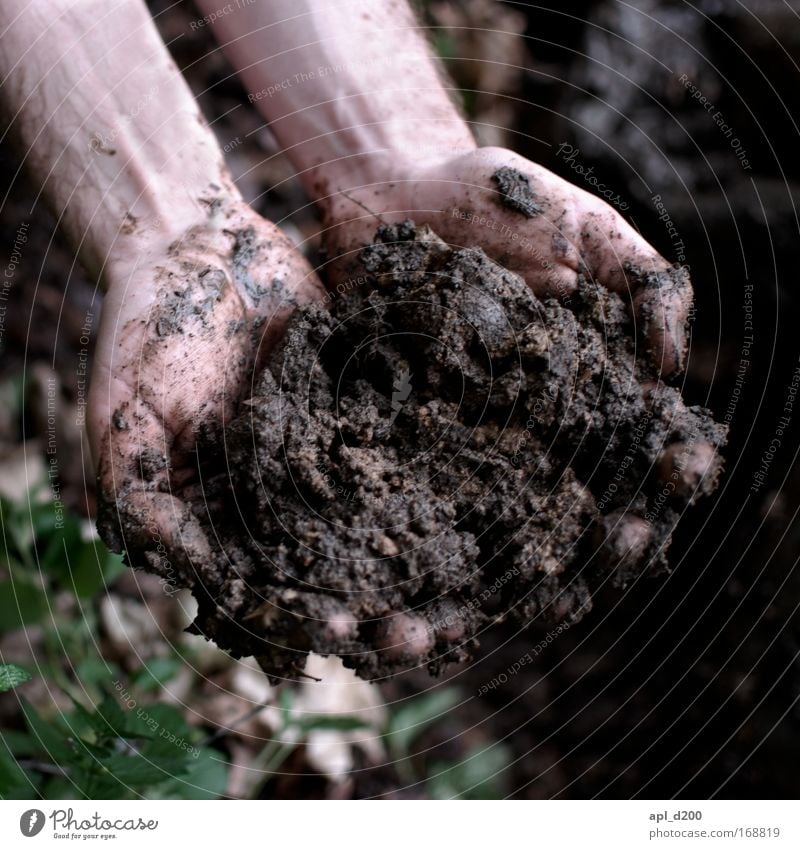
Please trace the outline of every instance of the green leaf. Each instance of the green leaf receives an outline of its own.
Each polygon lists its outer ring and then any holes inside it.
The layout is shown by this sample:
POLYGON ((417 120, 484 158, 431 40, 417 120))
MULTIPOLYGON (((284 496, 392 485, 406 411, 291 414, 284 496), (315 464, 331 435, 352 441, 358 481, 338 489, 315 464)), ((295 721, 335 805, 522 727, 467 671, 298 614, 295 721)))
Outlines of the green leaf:
POLYGON ((414 698, 406 705, 394 712, 389 721, 386 733, 386 742, 395 757, 406 757, 415 739, 427 728, 438 721, 445 719, 447 714, 462 698, 457 689, 445 687, 425 695, 414 698))
POLYGON ((100 540, 83 540, 82 521, 74 515, 64 515, 62 527, 56 528, 54 522, 48 525, 45 517, 38 521, 36 537, 40 554, 39 562, 43 573, 51 577, 59 587, 70 591, 80 598, 91 598, 110 584, 123 571, 122 556, 112 554, 100 540))
POLYGON ((171 705, 159 704, 140 705, 135 714, 128 713, 129 720, 136 716, 136 723, 129 722, 128 727, 130 731, 140 732, 144 729, 150 729, 153 733, 146 736, 153 737, 159 736, 163 739, 167 739, 170 734, 180 738, 189 739, 192 735, 192 730, 179 709, 171 705))
MULTIPOLYGON (((28 495, 27 503, 21 506, 19 513, 21 521, 24 525, 26 531, 30 536, 31 542, 41 539, 46 540, 57 530, 56 524, 59 519, 50 500, 37 500, 38 491, 31 490, 28 495)), ((47 490, 47 484, 42 484, 41 491, 47 490)))
POLYGON ((11 756, 4 751, 0 750, 0 799, 29 799, 37 797, 36 788, 39 780, 37 776, 28 776, 11 756))
POLYGON ((222 754, 214 749, 203 748, 196 751, 197 757, 191 752, 188 771, 180 778, 176 778, 161 785, 152 794, 148 794, 149 799, 166 799, 201 800, 218 798, 224 794, 228 783, 229 765, 222 754))
POLYGON ((86 542, 72 555, 68 565, 72 582, 70 587, 79 598, 91 598, 108 587, 124 569, 122 556, 112 553, 99 541, 86 542))
POLYGON ((47 596, 43 588, 35 580, 23 575, 23 571, 18 568, 14 570, 14 580, 8 580, 0 581, 0 633, 12 631, 39 622, 45 617, 49 610, 47 596))
POLYGON ((365 729, 370 727, 369 724, 355 717, 347 716, 335 716, 331 715, 327 716, 322 716, 313 717, 303 717, 290 724, 299 729, 304 735, 316 731, 336 731, 345 732, 365 729))
POLYGON ((77 681, 83 686, 103 684, 116 678, 118 681, 120 674, 119 668, 114 662, 107 661, 100 657, 90 657, 77 664, 74 668, 74 674, 77 681))
POLYGON ((6 415, 9 420, 18 419, 22 416, 25 400, 25 382, 22 378, 22 373, 18 374, 3 381, 0 385, 0 402, 6 409, 6 415))
POLYGON ((61 776, 56 776, 47 779, 42 788, 42 798, 52 800, 71 800, 83 798, 83 794, 80 793, 73 782, 69 778, 61 776))
POLYGON ((37 523, 36 532, 37 549, 40 553, 39 558, 39 563, 42 573, 52 577, 65 588, 71 589, 71 581, 68 563, 83 545, 80 522, 73 516, 64 513, 62 527, 56 528, 55 521, 49 526, 45 517, 37 523))
POLYGON ((105 697, 95 711, 95 722, 104 729, 104 734, 109 737, 116 738, 145 738, 150 736, 145 725, 132 710, 124 710, 117 701, 115 697, 110 695, 105 697))
POLYGON ((291 712, 294 702, 294 694, 287 688, 282 688, 278 696, 278 704, 282 713, 288 716, 291 712))
POLYGON ((56 723, 43 719, 29 703, 23 701, 22 708, 26 723, 34 740, 37 744, 38 750, 46 754, 53 762, 58 764, 75 761, 77 751, 66 742, 66 735, 56 723))
POLYGON ((24 669, 13 664, 0 664, 0 693, 6 692, 28 681, 32 680, 32 675, 24 669))
POLYGON ((104 717, 97 712, 91 712, 75 699, 71 698, 74 708, 74 713, 69 719, 70 727, 83 739, 89 736, 94 738, 96 742, 101 742, 107 738, 116 736, 114 731, 104 717))
POLYGON ((120 753, 112 755, 103 761, 101 766, 115 777, 121 785, 139 789, 165 782, 177 776, 181 776, 187 773, 189 767, 187 754, 178 749, 174 751, 155 758, 141 753, 120 753))
POLYGON ((26 511, 26 506, 24 502, 16 503, 4 498, 0 497, 0 523, 3 527, 5 540, 3 565, 10 567, 19 565, 18 561, 27 566, 32 565, 32 535, 31 526, 26 511))
POLYGON ((142 691, 152 691, 160 689, 166 683, 174 678, 184 665, 183 659, 174 657, 166 657, 152 659, 143 669, 139 671, 133 680, 134 685, 142 691))
POLYGON ((430 797, 438 800, 455 798, 472 800, 495 799, 502 797, 505 780, 504 772, 510 763, 510 754, 505 747, 495 744, 477 748, 460 763, 450 766, 443 764, 435 764, 431 770, 432 776, 426 784, 430 797))
POLYGON ((14 757, 31 757, 35 755, 40 751, 40 747, 37 742, 31 737, 28 732, 4 729, 0 733, 0 751, 5 747, 14 757))

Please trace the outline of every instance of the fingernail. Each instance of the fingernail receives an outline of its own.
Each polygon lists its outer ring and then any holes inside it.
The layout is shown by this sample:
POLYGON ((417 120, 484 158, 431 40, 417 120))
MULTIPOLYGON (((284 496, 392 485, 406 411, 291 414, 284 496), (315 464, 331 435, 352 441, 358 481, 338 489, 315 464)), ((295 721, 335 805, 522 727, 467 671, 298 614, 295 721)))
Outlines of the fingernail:
POLYGON ((395 616, 387 622, 377 642, 377 647, 385 652, 387 657, 396 660, 421 658, 430 653, 434 645, 433 633, 427 622, 423 617, 412 614, 401 613, 395 616))

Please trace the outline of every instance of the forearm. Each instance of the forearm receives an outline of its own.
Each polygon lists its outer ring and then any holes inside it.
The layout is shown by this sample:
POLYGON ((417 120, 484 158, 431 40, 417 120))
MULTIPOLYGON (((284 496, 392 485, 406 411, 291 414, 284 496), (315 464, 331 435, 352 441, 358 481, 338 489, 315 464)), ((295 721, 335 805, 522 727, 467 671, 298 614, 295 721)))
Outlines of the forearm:
POLYGON ((40 185, 44 195, 88 269, 95 274, 107 266, 118 246, 147 232, 167 239, 203 213, 203 200, 226 179, 220 150, 157 32, 144 3, 139 0, 84 0, 75 3, 64 0, 33 1, 26 4, 0 4, 0 71, 3 81, 3 110, 29 173, 40 185))
POLYGON ((312 197, 372 181, 380 182, 405 173, 412 162, 474 148, 475 142, 445 89, 434 59, 415 18, 405 0, 240 0, 221 8, 218 0, 199 0, 218 37, 246 85, 251 101, 260 110, 294 163, 312 197))

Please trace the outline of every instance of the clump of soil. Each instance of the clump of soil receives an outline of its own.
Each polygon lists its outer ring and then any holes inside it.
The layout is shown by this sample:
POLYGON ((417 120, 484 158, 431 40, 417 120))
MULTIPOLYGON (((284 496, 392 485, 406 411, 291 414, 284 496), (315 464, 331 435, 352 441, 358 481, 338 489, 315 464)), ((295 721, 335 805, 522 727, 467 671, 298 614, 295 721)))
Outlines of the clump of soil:
POLYGON ((684 408, 677 391, 658 383, 648 364, 637 359, 628 314, 620 298, 583 280, 569 310, 552 299, 540 300, 519 277, 491 262, 480 249, 452 249, 429 231, 409 223, 380 229, 376 242, 362 253, 368 281, 335 299, 330 311, 317 304, 297 310, 280 348, 273 352, 246 408, 226 434, 226 470, 206 475, 209 499, 227 500, 209 535, 219 540, 219 585, 194 588, 200 607, 195 629, 238 654, 254 654, 269 673, 278 676, 300 671, 307 651, 340 655, 363 676, 375 678, 422 663, 435 673, 448 663, 469 658, 481 627, 495 618, 577 622, 591 607, 593 589, 607 580, 622 585, 641 574, 662 572, 672 531, 682 508, 715 486, 724 431, 703 408, 684 408))
POLYGON ((493 173, 492 178, 497 186, 500 193, 500 202, 509 208, 531 219, 542 212, 530 183, 530 179, 516 169, 505 166, 498 169, 493 173))

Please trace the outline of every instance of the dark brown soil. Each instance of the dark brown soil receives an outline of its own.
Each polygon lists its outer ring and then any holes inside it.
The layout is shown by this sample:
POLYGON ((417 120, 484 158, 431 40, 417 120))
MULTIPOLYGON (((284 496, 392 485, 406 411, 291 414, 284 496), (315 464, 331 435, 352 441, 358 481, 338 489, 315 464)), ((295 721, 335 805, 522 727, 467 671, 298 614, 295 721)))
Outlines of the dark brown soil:
POLYGON ((701 475, 688 473, 699 447, 722 444, 725 432, 704 409, 683 407, 677 391, 658 384, 647 366, 636 359, 627 313, 620 298, 583 281, 570 310, 553 300, 540 301, 520 278, 491 262, 479 249, 452 250, 431 233, 408 224, 380 230, 375 244, 363 252, 367 281, 324 306, 303 307, 292 319, 283 345, 274 353, 243 413, 226 434, 225 470, 206 470, 208 498, 224 501, 227 509, 213 515, 220 562, 207 573, 221 576, 194 589, 201 606, 195 628, 237 654, 254 654, 271 675, 298 673, 306 652, 337 653, 363 676, 375 678, 423 663, 435 674, 447 663, 469 658, 482 625, 510 614, 519 623, 577 621, 591 608, 593 590, 609 580, 620 587, 640 572, 658 573, 666 568, 665 552, 680 511, 698 494, 713 489, 719 464, 715 456, 701 475))
POLYGON ((541 213, 542 209, 537 202, 536 196, 530 184, 530 179, 516 169, 509 167, 503 167, 496 170, 491 177, 496 184, 500 193, 500 202, 509 208, 522 214, 526 217, 532 218, 541 213))

